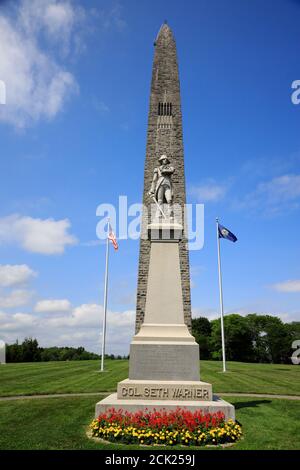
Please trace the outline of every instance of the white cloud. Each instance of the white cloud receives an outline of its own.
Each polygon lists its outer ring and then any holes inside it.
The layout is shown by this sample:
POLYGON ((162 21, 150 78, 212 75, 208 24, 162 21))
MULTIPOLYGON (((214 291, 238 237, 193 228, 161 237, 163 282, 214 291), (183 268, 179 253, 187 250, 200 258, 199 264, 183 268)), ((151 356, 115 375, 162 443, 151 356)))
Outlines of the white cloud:
POLYGON ((238 209, 259 210, 266 214, 271 216, 280 214, 292 210, 298 209, 300 206, 300 175, 296 174, 286 174, 274 178, 269 181, 259 183, 254 191, 248 194, 243 200, 239 201, 235 204, 238 209))
POLYGON ((193 308, 192 311, 192 318, 204 317, 209 319, 210 321, 215 319, 219 317, 218 309, 217 308, 215 309, 209 307, 207 308, 193 308))
POLYGON ((38 274, 26 265, 24 264, 22 265, 0 265, 0 287, 9 287, 14 286, 19 284, 23 284, 27 282, 38 274))
MULTIPOLYGON (((74 309, 70 315, 66 315, 49 319, 49 324, 56 327, 81 327, 88 328, 101 327, 103 315, 103 307, 97 304, 82 304, 74 309)), ((135 311, 115 312, 109 311, 107 314, 107 324, 113 328, 118 327, 127 327, 131 325, 134 320, 135 311)))
POLYGON ((27 291, 27 290, 18 289, 16 290, 12 290, 10 293, 6 294, 0 293, 0 308, 14 308, 22 306, 27 304, 30 300, 32 296, 32 292, 27 291))
POLYGON ((40 219, 27 216, 21 216, 16 214, 0 218, 0 243, 18 243, 24 250, 31 252, 49 255, 54 254, 60 254, 64 252, 66 246, 76 244, 77 240, 74 236, 68 233, 71 224, 68 219, 59 220, 49 219, 40 219))
POLYGON ((70 45, 74 28, 80 26, 80 23, 84 20, 86 15, 84 9, 67 0, 22 0, 22 7, 19 14, 20 19, 20 23, 24 30, 29 34, 36 34, 42 31, 47 37, 47 38, 55 43, 59 43, 68 50, 70 45))
POLYGON ((300 280, 289 280, 279 283, 277 283, 271 286, 274 289, 279 292, 283 292, 290 293, 300 292, 300 280))
POLYGON ((292 201, 300 197, 300 175, 291 174, 289 175, 284 175, 277 177, 273 179, 269 182, 264 183, 260 183, 257 189, 257 193, 265 195, 267 198, 267 202, 272 203, 276 203, 284 201, 292 201))
POLYGON ((20 128, 29 126, 42 119, 53 119, 63 108, 68 98, 79 90, 74 76, 62 65, 55 59, 55 53, 69 52, 72 36, 79 37, 78 24, 84 20, 83 9, 77 7, 68 0, 63 1, 51 0, 22 0, 13 14, 9 15, 2 12, 0 16, 0 76, 6 85, 7 98, 6 105, 0 108, 0 120, 20 128))
POLYGON ((227 185, 223 184, 219 184, 213 179, 207 179, 202 183, 196 186, 192 186, 189 191, 192 196, 196 197, 199 202, 215 202, 223 199, 227 191, 227 185))
MULTIPOLYGON (((0 16, 0 79, 5 84, 6 92, 6 105, 0 107, 0 121, 10 124, 20 129, 33 125, 42 120, 50 120, 63 110, 68 100, 80 90, 75 77, 71 72, 67 59, 71 60, 86 48, 84 37, 99 28, 104 32, 113 31, 123 31, 127 24, 122 17, 122 9, 118 2, 110 5, 107 9, 82 7, 75 0, 19 0, 16 6, 12 5, 10 9, 2 9, 0 16)), ((102 112, 107 112, 105 103, 102 107, 102 112)))
POLYGON ((65 299, 61 299, 53 300, 55 299, 51 299, 49 300, 42 300, 37 302, 34 308, 34 311, 40 313, 44 313, 67 312, 71 310, 71 304, 69 300, 65 299))
POLYGON ((34 316, 24 313, 17 313, 10 315, 0 311, 0 323, 1 337, 7 342, 14 342, 18 337, 21 331, 22 339, 24 339, 27 335, 33 328, 36 324, 36 320, 34 316))
MULTIPOLYGON (((71 312, 62 312, 58 315, 45 317, 25 313, 9 314, 0 311, 0 324, 1 338, 7 342, 13 342, 18 338, 20 342, 28 335, 37 338, 41 346, 82 346, 91 351, 100 352, 102 328, 103 307, 97 304, 82 304, 73 309, 71 312)), ((106 350, 108 353, 123 354, 128 354, 130 342, 134 333, 135 317, 135 311, 114 312, 109 310, 107 313, 107 331, 106 350)))

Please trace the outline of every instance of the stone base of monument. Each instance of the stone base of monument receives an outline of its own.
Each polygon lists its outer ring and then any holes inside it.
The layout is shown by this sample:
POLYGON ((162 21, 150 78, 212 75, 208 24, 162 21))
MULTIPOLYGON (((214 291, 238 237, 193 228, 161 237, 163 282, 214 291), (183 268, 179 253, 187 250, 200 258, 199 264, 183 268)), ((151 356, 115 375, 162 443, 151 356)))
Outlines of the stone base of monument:
POLYGON ((127 379, 118 383, 118 389, 116 393, 110 395, 96 404, 96 417, 111 408, 120 409, 124 411, 133 412, 144 410, 163 410, 170 411, 178 408, 187 409, 191 411, 200 411, 204 414, 209 413, 214 413, 220 411, 224 413, 226 421, 230 419, 235 420, 235 407, 212 393, 212 385, 208 383, 200 381, 165 381, 143 380, 133 380, 127 379))
POLYGON ((127 379, 118 383, 117 394, 118 399, 147 399, 151 400, 155 399, 172 400, 213 400, 212 385, 208 383, 199 381, 169 380, 133 380, 127 379))
POLYGON ((97 418, 100 414, 108 411, 109 409, 114 408, 117 410, 122 409, 122 411, 134 412, 144 410, 150 411, 155 409, 156 411, 163 410, 170 411, 178 408, 190 410, 191 412, 200 411, 204 414, 219 412, 219 411, 224 413, 226 422, 230 419, 235 420, 235 409, 233 405, 214 395, 212 400, 183 400, 145 399, 117 399, 117 393, 113 393, 104 399, 96 404, 96 410, 95 417, 97 418))

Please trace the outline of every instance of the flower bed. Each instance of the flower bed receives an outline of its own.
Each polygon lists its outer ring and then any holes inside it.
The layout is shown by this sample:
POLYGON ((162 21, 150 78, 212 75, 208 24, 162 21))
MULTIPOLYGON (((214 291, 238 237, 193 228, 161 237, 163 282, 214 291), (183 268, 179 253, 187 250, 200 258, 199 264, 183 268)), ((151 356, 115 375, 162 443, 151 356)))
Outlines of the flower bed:
POLYGON ((203 414, 199 411, 193 412, 179 408, 174 411, 168 412, 164 411, 141 411, 134 413, 124 412, 113 408, 104 413, 100 414, 98 418, 93 420, 90 426, 92 431, 92 437, 98 437, 113 442, 128 444, 136 444, 155 445, 153 444, 176 445, 180 444, 188 446, 215 445, 228 443, 232 443, 238 440, 242 436, 241 426, 232 420, 226 421, 223 413, 219 412, 211 414, 203 414))

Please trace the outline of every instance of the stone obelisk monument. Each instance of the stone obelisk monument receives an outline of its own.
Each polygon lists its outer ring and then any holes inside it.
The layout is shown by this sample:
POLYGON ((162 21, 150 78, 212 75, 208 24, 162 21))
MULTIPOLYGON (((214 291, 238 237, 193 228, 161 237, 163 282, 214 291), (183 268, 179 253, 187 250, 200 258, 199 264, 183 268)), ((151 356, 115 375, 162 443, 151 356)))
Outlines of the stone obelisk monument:
POLYGON ((129 411, 144 409, 174 409, 178 407, 207 412, 223 411, 227 419, 234 418, 234 407, 230 404, 212 394, 211 384, 200 381, 199 354, 199 347, 190 331, 191 321, 189 264, 184 225, 185 186, 180 95, 176 47, 172 32, 168 25, 164 24, 159 31, 155 44, 155 52, 152 76, 143 197, 144 207, 140 253, 137 301, 136 334, 130 345, 129 378, 119 383, 117 393, 111 395, 96 404, 96 416, 101 412, 112 407, 129 411))
MULTIPOLYGON (((144 178, 144 185, 143 204, 147 206, 154 201, 149 200, 148 192, 151 184, 154 169, 157 165, 157 159, 162 155, 172 156, 172 164, 177 168, 173 176, 174 194, 174 203, 180 204, 183 208, 186 200, 183 150, 182 121, 179 78, 177 61, 176 44, 171 30, 168 25, 163 24, 154 43, 155 50, 152 74, 150 101, 148 120, 147 145, 144 178)), ((149 266, 150 246, 151 241, 141 238, 140 249, 136 317, 136 333, 144 320, 147 283, 149 266)), ((188 254, 186 247, 186 241, 184 238, 179 242, 180 264, 184 310, 184 318, 189 330, 191 327, 190 276, 188 254)), ((147 223, 147 217, 144 213, 143 224, 147 223)))

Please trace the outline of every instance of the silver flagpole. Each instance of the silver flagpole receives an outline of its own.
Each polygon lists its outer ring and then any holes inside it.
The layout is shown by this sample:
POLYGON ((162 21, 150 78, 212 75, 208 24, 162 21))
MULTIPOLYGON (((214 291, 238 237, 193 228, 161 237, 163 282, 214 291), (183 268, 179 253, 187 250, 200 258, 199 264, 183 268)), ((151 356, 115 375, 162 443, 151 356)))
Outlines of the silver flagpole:
POLYGON ((108 273, 109 251, 109 240, 108 236, 109 232, 109 218, 107 221, 107 230, 106 249, 106 253, 105 274, 104 295, 104 310, 103 317, 102 338, 102 342, 101 363, 101 372, 105 371, 104 370, 104 364, 105 348, 106 326, 107 305, 107 301, 108 279, 108 273))
POLYGON ((226 372, 226 366, 225 345, 224 325, 224 321, 223 298, 222 283, 221 266, 220 247, 219 228, 219 222, 217 217, 216 220, 217 239, 218 253, 218 264, 219 286, 220 307, 221 319, 221 328, 222 348, 223 370, 223 372, 226 372))

